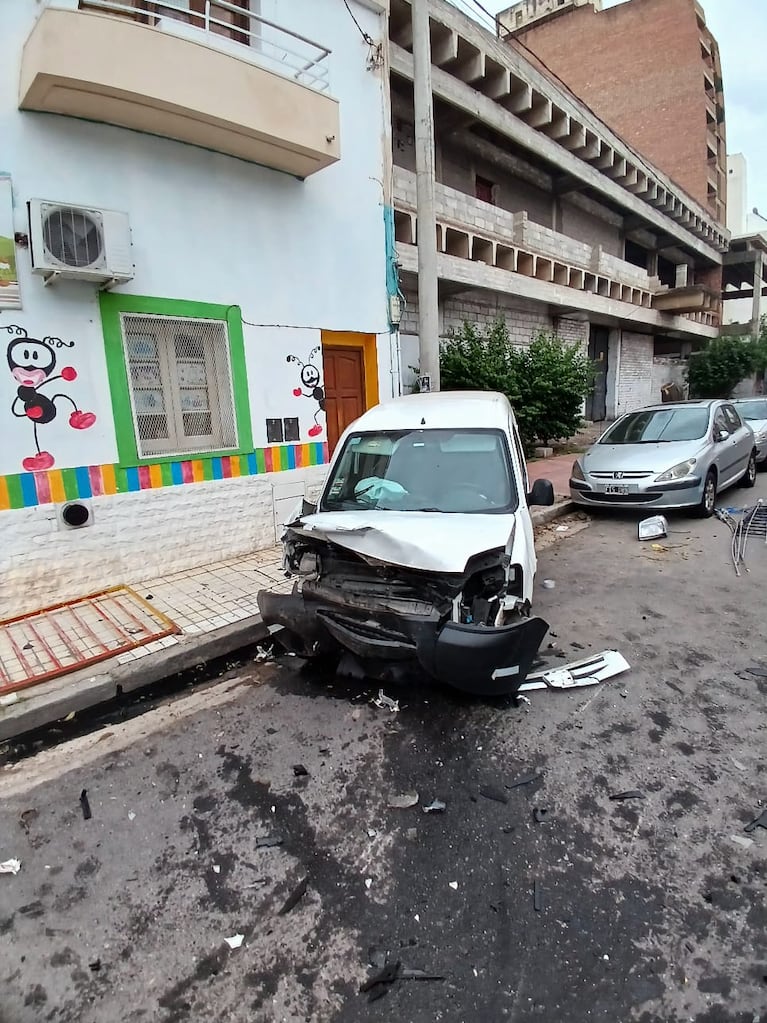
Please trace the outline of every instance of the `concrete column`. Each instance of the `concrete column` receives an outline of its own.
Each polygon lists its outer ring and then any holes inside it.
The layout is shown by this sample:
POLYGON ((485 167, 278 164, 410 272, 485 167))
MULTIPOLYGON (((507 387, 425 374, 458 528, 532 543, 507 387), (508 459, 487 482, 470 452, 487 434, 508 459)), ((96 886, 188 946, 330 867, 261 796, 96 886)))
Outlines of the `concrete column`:
POLYGON ((757 252, 754 264, 754 285, 752 315, 752 329, 755 335, 758 335, 760 327, 762 312, 762 292, 763 262, 764 258, 762 252, 757 252))

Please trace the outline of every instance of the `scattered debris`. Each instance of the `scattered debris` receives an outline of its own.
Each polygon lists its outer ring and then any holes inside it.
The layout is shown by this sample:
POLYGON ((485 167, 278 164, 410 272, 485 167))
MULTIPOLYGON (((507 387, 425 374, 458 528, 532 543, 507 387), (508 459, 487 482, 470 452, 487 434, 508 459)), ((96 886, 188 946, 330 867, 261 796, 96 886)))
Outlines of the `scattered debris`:
POLYGON ((549 812, 548 808, 540 807, 535 807, 533 810, 533 818, 536 823, 543 823, 549 819, 549 812))
POLYGON ((542 587, 548 590, 552 590, 555 588, 556 584, 555 580, 549 579, 544 579, 542 582, 542 587))
POLYGON ((99 972, 101 969, 102 963, 101 965, 101 960, 98 958, 88 963, 89 969, 93 972, 99 972))
POLYGON ((767 679, 767 667, 762 666, 758 665, 753 665, 745 670, 750 674, 755 677, 763 679, 767 679))
POLYGON ((19 823, 23 830, 28 833, 31 822, 38 817, 38 811, 34 808, 29 808, 21 812, 19 819, 19 823))
POLYGON ((508 803, 508 798, 502 789, 491 786, 482 785, 479 789, 479 794, 485 798, 491 800, 501 803, 506 804, 508 803))
POLYGON ((517 693, 515 697, 516 705, 531 705, 531 700, 526 696, 522 694, 517 693))
POLYGON ((526 680, 520 687, 520 692, 543 689, 565 689, 595 685, 630 669, 630 665, 619 652, 608 650, 580 661, 574 662, 561 668, 541 671, 528 675, 526 680))
POLYGON ((654 552, 659 553, 663 553, 668 552, 669 548, 668 546, 657 543, 651 544, 651 548, 654 552))
POLYGON ((131 811, 129 811, 127 817, 128 815, 128 820, 132 822, 134 820, 135 820, 136 816, 135 812, 131 811))
POLYGON ((238 933, 224 939, 229 948, 233 950, 240 948, 242 946, 244 939, 244 934, 238 933))
POLYGON ((641 520, 638 524, 638 539, 641 541, 662 539, 668 535, 668 522, 664 515, 657 515, 641 520))
POLYGON ((563 533, 569 531, 570 526, 566 525, 560 525, 556 527, 555 532, 559 533, 563 533))
POLYGON ((644 799, 645 797, 641 791, 637 790, 629 790, 617 793, 608 796, 611 801, 624 801, 634 799, 644 799))
POLYGON ((297 905, 306 893, 308 886, 308 875, 299 882, 290 894, 282 907, 279 911, 278 915, 286 915, 297 905))
POLYGON ((441 813, 445 811, 446 807, 445 802, 435 798, 430 804, 423 806, 423 813, 441 813))
POLYGON ((260 645, 256 647, 256 653, 255 660, 260 663, 270 661, 274 659, 274 654, 271 648, 267 649, 266 647, 260 645))
POLYGON ((367 835, 369 839, 374 839, 377 835, 377 830, 372 828, 367 830, 367 835))
POLYGON ((410 808, 418 804, 419 800, 419 795, 416 791, 411 793, 405 793, 401 795, 396 795, 389 798, 388 804, 389 808, 402 809, 410 808))
POLYGON ((18 702, 19 698, 19 694, 16 692, 11 693, 0 696, 0 707, 6 707, 18 702))
POLYGON ((534 909, 537 913, 542 911, 542 889, 537 879, 534 882, 533 897, 534 909))
POLYGON ((301 777, 308 776, 309 772, 307 768, 302 764, 297 764, 292 766, 293 773, 295 777, 301 777))
POLYGON ((452 881, 448 883, 449 887, 454 890, 458 890, 459 884, 457 881, 452 881))
POLYGON ((21 868, 21 860, 14 858, 12 858, 5 861, 0 862, 0 874, 11 874, 15 875, 18 874, 21 868))
POLYGON ((749 538, 754 537, 762 538, 767 542, 767 508, 761 498, 754 507, 742 509, 737 508, 717 509, 715 513, 716 517, 728 526, 731 532, 731 559, 736 575, 740 578, 742 566, 749 573, 745 556, 749 538), (734 516, 741 515, 740 519, 734 516))
POLYGON ((744 829, 748 833, 754 832, 757 828, 761 828, 767 830, 767 808, 765 808, 758 817, 751 821, 744 829))
POLYGON ((372 886, 373 882, 372 878, 367 877, 364 882, 365 886, 368 891, 372 886))
POLYGON ((283 838, 273 835, 269 836, 264 836, 256 839, 255 845, 256 849, 271 848, 277 847, 283 844, 283 838))
POLYGON ((543 773, 538 771, 534 771, 521 777, 510 783, 506 783, 506 789, 513 789, 524 786, 538 780, 543 778, 543 773))
POLYGON ((383 691, 383 689, 379 689, 378 696, 371 702, 380 709, 387 709, 396 714, 400 709, 398 700, 394 700, 386 695, 383 691))
POLYGON ((86 789, 82 789, 80 796, 80 803, 84 820, 88 820, 91 819, 92 815, 88 797, 86 789))
POLYGON ((744 848, 748 848, 754 845, 754 840, 749 838, 744 837, 739 835, 731 835, 730 837, 733 842, 738 845, 744 848))
POLYGON ((69 722, 75 719, 75 711, 73 711, 66 715, 66 717, 62 720, 65 722, 69 722))
POLYGON ((732 757, 731 758, 732 762, 735 767, 740 771, 744 771, 747 769, 745 765, 739 761, 732 757))

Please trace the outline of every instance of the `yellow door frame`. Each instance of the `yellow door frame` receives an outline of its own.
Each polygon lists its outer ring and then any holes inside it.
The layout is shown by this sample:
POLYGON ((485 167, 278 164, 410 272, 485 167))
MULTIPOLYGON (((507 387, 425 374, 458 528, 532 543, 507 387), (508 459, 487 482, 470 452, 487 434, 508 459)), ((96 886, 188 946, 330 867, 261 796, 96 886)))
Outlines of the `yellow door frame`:
POLYGON ((378 364, 376 338, 376 334, 359 333, 323 330, 321 334, 322 346, 355 348, 363 351, 364 391, 365 410, 371 408, 379 403, 378 364))

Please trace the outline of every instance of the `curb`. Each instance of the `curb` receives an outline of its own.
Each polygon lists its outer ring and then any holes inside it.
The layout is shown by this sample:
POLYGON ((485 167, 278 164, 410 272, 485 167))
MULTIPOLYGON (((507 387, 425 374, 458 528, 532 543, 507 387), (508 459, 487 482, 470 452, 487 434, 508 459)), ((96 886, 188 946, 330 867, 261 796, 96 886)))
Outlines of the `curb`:
POLYGON ((0 741, 12 739, 25 733, 53 723, 73 712, 78 712, 98 705, 229 654, 267 638, 271 630, 256 615, 201 636, 186 636, 174 645, 126 664, 118 664, 116 658, 99 664, 99 674, 93 675, 91 669, 82 670, 25 690, 17 690, 18 701, 0 707, 0 741))
POLYGON ((573 502, 568 499, 561 499, 552 506, 538 509, 531 512, 532 523, 534 527, 546 524, 575 510, 575 506, 573 502))

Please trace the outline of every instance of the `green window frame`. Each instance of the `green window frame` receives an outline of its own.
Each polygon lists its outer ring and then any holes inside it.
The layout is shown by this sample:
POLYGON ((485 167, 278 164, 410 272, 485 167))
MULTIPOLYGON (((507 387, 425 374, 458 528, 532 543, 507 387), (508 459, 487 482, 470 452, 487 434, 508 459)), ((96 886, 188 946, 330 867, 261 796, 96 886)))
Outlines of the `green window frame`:
POLYGON ((213 458, 253 452, 252 431, 241 310, 236 304, 228 306, 198 302, 101 292, 100 307, 108 376, 116 434, 119 462, 120 467, 213 458), (124 314, 166 317, 176 320, 219 321, 225 325, 228 339, 234 421, 237 435, 237 445, 223 450, 186 450, 142 456, 139 449, 123 332, 122 318, 124 314))

